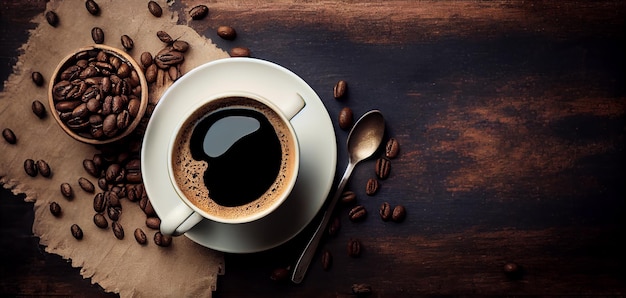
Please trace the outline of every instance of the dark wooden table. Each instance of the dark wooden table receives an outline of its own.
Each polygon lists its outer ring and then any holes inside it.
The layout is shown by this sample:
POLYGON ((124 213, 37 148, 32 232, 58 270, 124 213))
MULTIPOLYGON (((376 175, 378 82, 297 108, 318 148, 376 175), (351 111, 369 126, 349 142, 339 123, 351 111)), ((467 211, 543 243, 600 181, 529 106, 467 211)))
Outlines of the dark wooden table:
MULTIPOLYGON (((346 165, 345 140, 348 133, 338 127, 336 118, 343 107, 351 107, 356 117, 371 109, 381 109, 387 120, 387 135, 400 140, 401 155, 392 161, 392 173, 375 196, 365 196, 365 182, 374 175, 374 160, 359 165, 348 186, 370 213, 363 223, 347 221, 347 208, 341 209, 342 227, 338 236, 326 239, 321 246, 334 254, 334 264, 328 272, 321 269, 319 253, 303 284, 277 283, 268 279, 274 268, 292 266, 311 233, 310 227, 295 239, 270 251, 246 255, 226 254, 226 275, 219 277, 216 297, 247 296, 312 296, 330 297, 350 293, 352 283, 369 283, 377 296, 516 294, 521 295, 626 295, 625 229, 626 207, 624 154, 626 129, 626 1, 362 1, 281 1, 269 4, 228 1, 211 2, 209 19, 191 25, 226 50, 236 46, 249 46, 254 56, 284 65, 305 79, 320 95, 335 125, 339 154, 337 177, 346 165), (403 223, 382 222, 377 209, 383 201, 405 205, 409 214, 403 223), (235 41, 224 41, 216 37, 215 28, 223 23, 237 28, 239 35, 235 41), (340 101, 333 99, 332 88, 340 78, 349 82, 349 97, 340 101), (346 256, 346 244, 351 237, 360 239, 364 250, 359 259, 346 256), (514 261, 524 269, 515 279, 502 273, 505 263, 514 261)), ((3 189, 0 202, 0 294, 31 295, 109 296, 59 257, 44 252, 31 232, 32 206, 3 189)), ((0 6, 0 79, 6 80, 18 54, 16 49, 28 39, 29 19, 45 10, 45 1, 1 1, 0 6)), ((183 4, 176 2, 172 8, 185 13, 183 4)), ((192 5, 199 1, 180 1, 192 5)))

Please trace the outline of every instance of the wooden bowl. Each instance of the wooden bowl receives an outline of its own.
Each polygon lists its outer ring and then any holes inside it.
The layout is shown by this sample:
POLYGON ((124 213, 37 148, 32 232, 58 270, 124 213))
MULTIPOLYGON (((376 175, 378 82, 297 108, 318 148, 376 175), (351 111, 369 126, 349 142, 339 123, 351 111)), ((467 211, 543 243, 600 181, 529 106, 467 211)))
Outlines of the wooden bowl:
POLYGON ((79 141, 93 145, 105 144, 117 141, 129 135, 139 124, 146 110, 148 99, 148 91, 147 82, 141 67, 130 55, 119 49, 103 45, 92 45, 77 50, 65 57, 57 66, 50 81, 48 91, 48 100, 51 113, 61 128, 69 135, 79 141), (112 57, 116 57, 120 60, 110 64, 111 59, 100 59, 110 61, 98 61, 95 55, 101 51, 112 57), (105 125, 109 129, 103 130, 103 125, 99 125, 98 119, 111 124, 115 121, 116 125, 105 125), (80 71, 66 71, 68 67, 78 64, 80 71), (116 96, 119 97, 116 101, 114 112, 111 103, 116 96), (111 84, 105 82, 102 77, 108 77, 111 84), (137 75, 125 75, 132 71, 137 75), (118 72, 118 67, 126 69, 118 72), (91 65, 91 69, 83 71, 91 65), (128 65, 123 66, 119 62, 128 65))

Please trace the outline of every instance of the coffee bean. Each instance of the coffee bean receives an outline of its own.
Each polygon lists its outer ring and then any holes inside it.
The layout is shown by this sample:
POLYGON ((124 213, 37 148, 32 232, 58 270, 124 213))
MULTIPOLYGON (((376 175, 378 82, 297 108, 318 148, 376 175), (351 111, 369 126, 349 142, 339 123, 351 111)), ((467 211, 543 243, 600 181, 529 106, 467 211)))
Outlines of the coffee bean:
POLYGON ((154 240, 155 244, 162 247, 166 247, 170 246, 172 241, 172 237, 167 235, 164 235, 160 232, 156 232, 154 236, 154 240))
POLYGON ((31 107, 33 112, 37 117, 41 119, 45 118, 46 114, 46 110, 45 107, 42 102, 38 100, 34 100, 31 107))
POLYGON ((356 201, 356 194, 352 191, 344 191, 341 196, 340 199, 344 204, 350 204, 356 201))
POLYGON ((141 183, 142 181, 142 177, 140 160, 138 159, 134 159, 130 161, 125 165, 126 177, 126 181, 130 183, 141 183))
POLYGON ((167 47, 156 54, 154 58, 154 62, 158 68, 166 70, 169 69, 170 66, 179 64, 184 61, 184 56, 181 52, 175 51, 171 47, 167 47))
POLYGON ((79 240, 83 238, 83 232, 81 228, 76 224, 72 224, 71 227, 71 233, 73 237, 79 240))
POLYGON ((115 191, 111 190, 109 191, 107 191, 103 194, 105 202, 106 202, 107 206, 114 207, 121 207, 122 206, 120 201, 119 196, 115 191))
POLYGON ((348 256, 353 257, 359 257, 361 253, 361 244, 359 240, 357 239, 350 239, 348 242, 347 246, 347 250, 348 256))
POLYGON ((345 130, 349 129, 352 125, 353 123, 353 114, 352 110, 348 107, 345 107, 340 110, 338 123, 339 123, 340 128, 344 129, 345 130))
POLYGON ((93 160, 89 159, 84 159, 83 162, 83 167, 86 171, 88 173, 92 176, 96 178, 99 178, 100 174, 100 170, 99 169, 95 164, 93 160))
POLYGON ((78 183, 81 188, 86 192, 90 193, 94 193, 95 189, 95 187, 93 183, 87 179, 83 177, 81 177, 78 179, 78 183))
POLYGON ((113 221, 111 226, 114 235, 117 239, 122 240, 124 237, 124 231, 122 225, 117 221, 113 221))
POLYGON ((134 232, 134 236, 136 240, 139 244, 144 245, 147 243, 147 237, 143 230, 140 228, 136 228, 134 232))
POLYGON ((61 211, 61 206, 56 202, 51 202, 49 206, 50 211, 53 216, 58 217, 61 215, 62 209, 61 211))
POLYGON ((161 30, 159 32, 158 30, 156 34, 159 39, 160 40, 165 43, 168 44, 172 43, 173 41, 172 37, 166 32, 161 30))
POLYGON ((101 190, 105 191, 109 190, 109 186, 105 178, 103 177, 99 179, 98 178, 97 184, 98 182, 98 186, 101 190))
POLYGON ((339 80, 335 85, 333 89, 333 95, 335 99, 339 99, 343 98, 346 94, 347 90, 347 82, 343 80, 339 80))
POLYGON ((55 12, 51 11, 47 11, 45 14, 45 17, 48 23, 53 27, 57 27, 59 20, 58 16, 55 12))
POLYGON ((152 229, 158 230, 160 227, 161 220, 157 217, 147 217, 145 222, 146 226, 152 229))
POLYGON ((406 210, 404 206, 400 205, 394 207, 391 219, 395 222, 401 222, 405 219, 406 215, 406 210))
POLYGON ((50 177, 51 173, 51 171, 50 167, 46 161, 42 160, 37 160, 36 164, 39 172, 43 177, 50 177))
POLYGON ((278 267, 280 268, 275 268, 272 272, 270 276, 270 279, 277 282, 281 282, 287 280, 289 276, 290 267, 285 268, 283 267, 278 267))
POLYGON ((200 20, 204 18, 208 15, 209 10, 207 6, 205 5, 199 5, 194 7, 189 11, 189 13, 190 17, 194 20, 200 20))
POLYGON ((352 287, 352 293, 360 297, 369 295, 373 292, 372 291, 371 285, 363 283, 358 283, 360 284, 353 284, 352 287))
POLYGON ((134 41, 127 35, 122 35, 121 38, 121 43, 124 48, 128 51, 132 50, 134 46, 134 41))
POLYGON ((32 72, 31 77, 32 81, 38 86, 42 86, 44 82, 44 80, 43 76, 40 72, 34 71, 36 72, 32 72))
POLYGON ((85 3, 86 8, 89 13, 95 16, 99 15, 100 13, 100 9, 98 4, 93 0, 87 0, 85 3))
POLYGON ((392 210, 390 204, 387 202, 383 202, 385 203, 382 203, 379 210, 379 214, 382 220, 384 221, 388 221, 392 216, 392 210))
POLYGON ((522 267, 516 263, 512 262, 508 262, 503 266, 503 270, 507 278, 514 280, 516 280, 522 278, 524 271, 522 267))
POLYGON ((398 141, 394 138, 390 138, 386 144, 385 149, 385 155, 387 158, 392 159, 396 158, 399 152, 399 146, 398 141))
POLYGON ((93 218, 93 221, 96 226, 102 229, 106 229, 108 226, 108 222, 105 216, 101 213, 96 213, 93 218))
POLYGON ((188 51, 189 47, 189 43, 185 41, 181 40, 177 40, 172 43, 172 48, 176 51, 183 53, 188 51))
POLYGON ((105 172, 105 179, 110 183, 118 183, 124 181, 125 177, 125 169, 119 164, 115 163, 108 166, 105 172))
POLYGON ((62 183, 60 186, 60 190, 62 195, 66 198, 71 199, 73 196, 73 191, 71 185, 68 183, 62 183))
POLYGON ((356 222, 364 220, 367 215, 367 211, 365 207, 361 205, 358 205, 354 207, 349 211, 348 216, 351 221, 356 222))
POLYGON ((179 77, 179 73, 177 67, 175 66, 170 66, 168 70, 168 75, 172 81, 176 81, 179 77))
POLYGON ((140 185, 131 184, 127 184, 126 189, 127 197, 130 201, 134 202, 139 201, 139 200, 141 197, 141 193, 142 189, 138 186, 140 185))
POLYGON ((375 173, 378 178, 383 180, 388 178, 391 168, 391 164, 389 160, 385 158, 380 158, 376 160, 375 169, 375 173))
POLYGON ((8 128, 4 128, 2 132, 3 137, 7 143, 12 144, 16 144, 17 140, 17 138, 13 131, 10 129, 8 128))
POLYGON ((237 34, 234 28, 233 28, 229 26, 219 26, 217 29, 217 35, 226 40, 231 40, 235 39, 237 34))
POLYGON ((330 268, 332 264, 332 259, 333 261, 332 255, 329 250, 324 250, 321 258, 322 266, 323 270, 328 271, 330 268))
POLYGON ((106 208, 107 212, 107 216, 113 221, 115 221, 119 220, 121 212, 121 208, 117 207, 110 206, 106 208))
POLYGON ((151 14, 156 17, 161 17, 162 15, 162 9, 160 5, 157 2, 153 1, 149 1, 148 5, 148 9, 151 14))
POLYGON ((96 212, 102 212, 105 210, 106 206, 106 201, 103 193, 98 193, 94 196, 93 203, 93 207, 96 212))
POLYGON ((91 31, 91 36, 93 40, 96 44, 100 44, 104 43, 104 31, 99 27, 93 27, 91 31))
POLYGON ((147 83, 154 83, 156 80, 158 72, 157 66, 156 64, 152 64, 147 67, 145 72, 145 76, 147 83))
POLYGON ((153 62, 153 58, 151 53, 149 52, 143 52, 140 57, 140 61, 142 65, 144 68, 148 68, 153 62))
POLYGON ((378 190, 379 189, 379 185, 378 180, 377 180, 374 178, 369 178, 366 184, 366 194, 370 196, 374 195, 378 190))
POLYGON ((245 47, 235 47, 230 50, 230 56, 233 57, 250 57, 251 53, 249 48, 245 47))
POLYGON ((148 216, 156 216, 156 213, 150 201, 151 200, 147 200, 144 208, 143 209, 144 213, 148 216))
POLYGON ((38 174, 38 169, 36 164, 34 160, 30 159, 26 159, 24 163, 24 167, 25 171, 29 176, 34 177, 38 174))

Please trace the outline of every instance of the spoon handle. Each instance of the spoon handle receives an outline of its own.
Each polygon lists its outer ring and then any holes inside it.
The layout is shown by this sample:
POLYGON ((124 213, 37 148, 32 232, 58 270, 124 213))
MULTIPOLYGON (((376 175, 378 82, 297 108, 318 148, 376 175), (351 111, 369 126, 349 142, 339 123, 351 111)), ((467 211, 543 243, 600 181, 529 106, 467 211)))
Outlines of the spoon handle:
POLYGON ((315 231, 313 236, 307 245, 296 263, 291 279, 294 283, 298 284, 302 281, 311 262, 326 228, 333 214, 334 209, 356 164, 350 161, 341 179, 335 194, 327 207, 327 209, 323 215, 322 220, 315 231))

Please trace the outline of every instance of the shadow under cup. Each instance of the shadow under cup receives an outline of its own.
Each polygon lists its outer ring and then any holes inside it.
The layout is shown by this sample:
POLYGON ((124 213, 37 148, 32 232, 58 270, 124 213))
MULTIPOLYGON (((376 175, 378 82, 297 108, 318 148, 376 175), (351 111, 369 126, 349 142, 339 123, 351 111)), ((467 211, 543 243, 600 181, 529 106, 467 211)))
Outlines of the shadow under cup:
POLYGON ((260 219, 273 211, 287 198, 295 183, 299 168, 299 152, 297 139, 288 117, 284 116, 280 109, 267 100, 246 95, 218 97, 203 104, 191 111, 178 128, 170 146, 169 172, 171 181, 182 200, 192 209, 204 218, 223 223, 243 223, 260 219))

